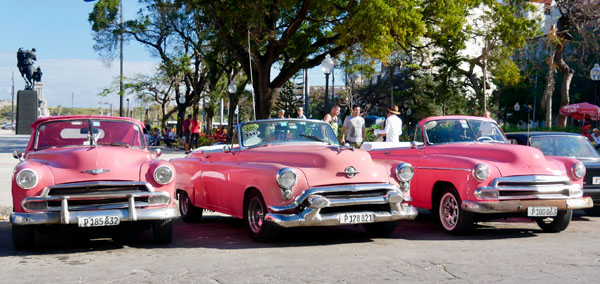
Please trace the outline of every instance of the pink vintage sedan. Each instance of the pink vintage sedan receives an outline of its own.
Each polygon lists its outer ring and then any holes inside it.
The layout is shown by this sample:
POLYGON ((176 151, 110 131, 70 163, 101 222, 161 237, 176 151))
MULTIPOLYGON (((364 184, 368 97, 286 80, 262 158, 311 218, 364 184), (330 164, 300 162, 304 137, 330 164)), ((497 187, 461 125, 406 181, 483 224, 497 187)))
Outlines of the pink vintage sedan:
POLYGON ((170 160, 177 172, 176 185, 181 216, 184 221, 191 222, 199 220, 204 209, 215 211, 243 219, 252 238, 258 241, 270 241, 276 238, 282 227, 313 226, 328 226, 348 224, 363 224, 365 231, 382 237, 393 233, 399 219, 415 219, 417 211, 406 203, 411 200, 408 194, 413 171, 411 165, 401 162, 374 162, 367 152, 340 145, 331 127, 322 121, 293 119, 275 119, 248 122, 238 126, 233 136, 232 144, 200 148, 183 158, 170 160))
POLYGON ((413 143, 404 142, 395 145, 388 143, 367 143, 362 146, 369 151, 374 160, 387 160, 392 159, 405 161, 415 166, 415 177, 412 182, 412 191, 413 205, 430 210, 439 218, 444 229, 450 233, 466 233, 472 230, 475 222, 498 218, 521 216, 533 218, 544 231, 557 232, 566 229, 571 220, 573 209, 588 208, 593 205, 590 197, 582 197, 582 180, 585 174, 585 166, 580 162, 572 158, 544 156, 542 152, 532 147, 508 144, 503 133, 494 120, 479 117, 461 116, 428 117, 417 124, 413 143))
POLYGON ((127 118, 96 116, 64 116, 40 118, 32 124, 33 131, 25 153, 16 152, 12 154, 21 161, 16 167, 12 181, 13 211, 11 215, 13 242, 17 249, 30 248, 34 243, 36 227, 54 224, 71 225, 81 227, 115 226, 127 222, 138 222, 152 225, 155 241, 165 243, 171 241, 172 231, 172 219, 177 217, 177 209, 173 202, 175 174, 172 165, 165 161, 156 159, 160 152, 150 153, 146 146, 142 130, 143 126, 139 121, 127 118))

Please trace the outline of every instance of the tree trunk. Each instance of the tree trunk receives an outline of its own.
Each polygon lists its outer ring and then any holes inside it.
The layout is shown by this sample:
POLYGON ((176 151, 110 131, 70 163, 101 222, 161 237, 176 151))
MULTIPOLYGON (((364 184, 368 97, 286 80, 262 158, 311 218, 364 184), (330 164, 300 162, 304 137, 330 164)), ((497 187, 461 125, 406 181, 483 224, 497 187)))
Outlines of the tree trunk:
POLYGON ((229 111, 228 116, 227 137, 227 142, 230 143, 232 139, 233 129, 233 124, 235 113, 239 100, 239 96, 235 93, 233 94, 229 94, 229 111))
MULTIPOLYGON (((561 87, 561 96, 560 107, 562 107, 569 104, 570 102, 569 96, 570 84, 572 80, 574 72, 567 64, 562 58, 563 48, 560 47, 556 49, 554 61, 558 64, 557 65, 563 76, 561 87)), ((566 128, 567 117, 559 113, 558 126, 562 128, 566 128)))
POLYGON ((545 116, 546 124, 547 129, 552 127, 552 96, 554 91, 555 83, 554 77, 555 69, 554 63, 553 56, 550 56, 548 62, 550 68, 549 69, 547 75, 546 84, 543 97, 542 98, 542 107, 545 108, 546 112, 545 116))

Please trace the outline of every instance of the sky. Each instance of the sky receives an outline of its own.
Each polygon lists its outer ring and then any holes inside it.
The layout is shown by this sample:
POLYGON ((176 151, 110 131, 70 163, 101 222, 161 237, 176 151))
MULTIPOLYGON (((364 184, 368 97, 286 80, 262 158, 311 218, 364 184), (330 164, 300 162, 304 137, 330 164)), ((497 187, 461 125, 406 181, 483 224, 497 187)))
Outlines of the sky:
MULTIPOLYGON (((88 17, 95 2, 85 2, 81 0, 3 0, 0 7, 0 100, 11 100, 12 73, 14 75, 15 97, 18 90, 24 89, 25 83, 17 68, 16 52, 21 47, 25 49, 36 48, 37 60, 33 66, 41 68, 43 73, 42 80, 45 98, 49 106, 54 107, 61 105, 65 107, 100 107, 112 103, 115 108, 120 104, 118 95, 99 97, 99 93, 119 77, 119 63, 118 58, 108 66, 93 49, 94 42, 88 17)), ((131 77, 140 74, 151 75, 159 63, 158 59, 152 57, 146 48, 134 42, 126 42, 124 46, 124 76, 131 77)), ((137 0, 123 0, 124 20, 135 18, 137 12, 141 6, 137 0)), ((318 66, 309 71, 310 86, 323 86, 326 79, 318 66)), ((342 84, 342 74, 336 69, 336 86, 342 84)))

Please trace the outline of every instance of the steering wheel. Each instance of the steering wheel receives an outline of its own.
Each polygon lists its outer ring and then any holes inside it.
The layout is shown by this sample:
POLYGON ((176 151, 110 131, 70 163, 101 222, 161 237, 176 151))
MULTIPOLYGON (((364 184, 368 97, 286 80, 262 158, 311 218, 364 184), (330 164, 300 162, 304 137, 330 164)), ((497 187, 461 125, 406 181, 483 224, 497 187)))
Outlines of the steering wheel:
POLYGON ((491 142, 496 140, 491 137, 487 136, 481 136, 477 138, 477 141, 482 142, 491 142))

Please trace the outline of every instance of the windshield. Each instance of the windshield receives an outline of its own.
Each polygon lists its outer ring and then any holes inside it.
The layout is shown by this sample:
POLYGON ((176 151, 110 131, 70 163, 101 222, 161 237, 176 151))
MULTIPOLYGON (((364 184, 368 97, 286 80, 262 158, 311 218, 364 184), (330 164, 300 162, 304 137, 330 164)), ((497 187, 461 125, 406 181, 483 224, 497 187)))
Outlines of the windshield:
POLYGON ((424 126, 425 133, 429 144, 453 143, 462 142, 474 142, 497 143, 507 143, 507 140, 495 122, 485 120, 469 119, 448 119, 446 120, 435 120, 427 122, 424 126))
POLYGON ((269 144, 292 143, 326 143, 332 145, 339 145, 338 141, 330 125, 321 121, 299 120, 290 119, 290 120, 283 119, 279 120, 270 120, 250 122, 241 126, 241 138, 242 146, 246 147, 269 144))
POLYGON ((56 147, 90 146, 94 143, 93 138, 97 139, 97 146, 111 146, 139 148, 144 148, 144 141, 139 127, 131 122, 112 120, 63 120, 48 122, 39 126, 36 132, 36 140, 34 144, 34 150, 56 147))
POLYGON ((531 146, 538 148, 546 155, 557 156, 562 156, 578 158, 600 158, 600 154, 596 151, 587 138, 583 137, 560 135, 554 136, 541 136, 531 137, 530 141, 531 146))

